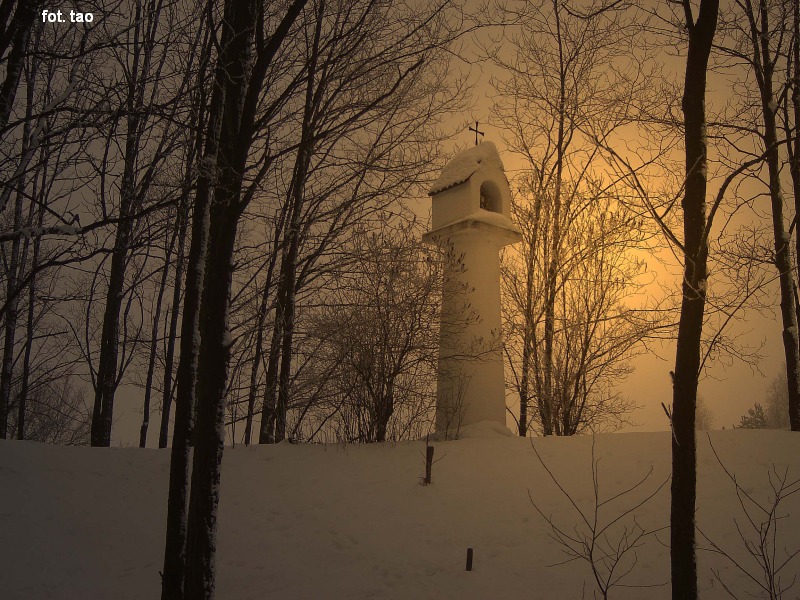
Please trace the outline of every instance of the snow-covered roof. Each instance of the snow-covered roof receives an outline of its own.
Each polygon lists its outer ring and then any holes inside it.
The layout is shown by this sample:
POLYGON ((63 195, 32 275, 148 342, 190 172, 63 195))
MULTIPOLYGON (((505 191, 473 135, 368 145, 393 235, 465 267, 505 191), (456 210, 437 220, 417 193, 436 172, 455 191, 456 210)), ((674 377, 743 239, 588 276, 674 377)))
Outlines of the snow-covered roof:
POLYGON ((429 195, 433 195, 466 181, 483 166, 489 166, 505 171, 496 147, 493 143, 487 141, 462 151, 457 155, 445 166, 440 175, 429 191, 429 195))

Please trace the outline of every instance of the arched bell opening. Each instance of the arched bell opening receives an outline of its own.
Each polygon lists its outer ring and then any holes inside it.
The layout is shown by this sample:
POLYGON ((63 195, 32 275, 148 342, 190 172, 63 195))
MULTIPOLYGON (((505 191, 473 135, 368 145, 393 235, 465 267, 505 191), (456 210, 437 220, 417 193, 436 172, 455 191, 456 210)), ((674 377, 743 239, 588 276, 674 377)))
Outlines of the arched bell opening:
POLYGON ((502 212, 501 201, 501 194, 497 185, 491 181, 486 181, 481 184, 480 191, 480 208, 487 211, 500 213, 502 212))

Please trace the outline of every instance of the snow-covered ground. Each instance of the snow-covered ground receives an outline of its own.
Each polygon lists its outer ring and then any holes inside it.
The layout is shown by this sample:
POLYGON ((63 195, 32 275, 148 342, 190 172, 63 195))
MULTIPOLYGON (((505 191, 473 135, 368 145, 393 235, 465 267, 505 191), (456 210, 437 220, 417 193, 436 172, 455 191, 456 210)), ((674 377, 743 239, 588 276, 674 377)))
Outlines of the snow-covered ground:
MULTIPOLYGON (((422 486, 424 442, 356 446, 284 445, 227 449, 224 460, 217 569, 217 597, 222 599, 455 598, 580 598, 583 589, 590 599, 595 585, 588 564, 578 561, 558 566, 566 558, 528 496, 569 535, 587 530, 574 508, 551 481, 527 440, 502 435, 491 427, 478 426, 466 431, 463 440, 436 443, 432 486, 422 486), (474 571, 465 572, 466 548, 474 548, 474 571)), ((0 597, 7 599, 139 599, 159 597, 169 456, 168 450, 66 448, 11 441, 0 443, 0 597)), ((667 479, 670 465, 670 433, 630 433, 598 435, 595 441, 600 501, 636 483, 652 468, 654 473, 637 491, 602 506, 601 524, 615 518, 667 479)), ((787 431, 713 431, 713 447, 746 491, 762 501, 771 495, 767 474, 774 466, 782 473, 788 463, 790 480, 800 477, 800 436, 787 431)), ((701 433, 699 443, 698 524, 705 534, 752 568, 733 522, 736 518, 745 534, 749 527, 730 481, 711 452, 707 438, 701 433)), ((544 462, 580 508, 590 515, 594 506, 591 470, 592 437, 534 439, 534 445, 544 462)), ((636 565, 623 583, 633 585, 665 584, 669 574, 668 528, 635 549, 636 565)), ((720 578, 743 596, 758 591, 726 561, 700 550, 698 575, 702 598, 727 598, 711 569, 720 569, 720 578)), ((780 505, 778 553, 800 547, 800 493, 780 505)), ((636 512, 636 522, 646 530, 668 526, 669 484, 636 512)), ((651 588, 613 588, 611 598, 669 598, 669 585, 651 588)), ((800 558, 782 572, 787 582, 800 570, 800 558)), ((616 544, 621 528, 611 528, 608 538, 616 544)), ((632 515, 618 524, 633 527, 632 515)), ((799 584, 788 597, 800 594, 799 584)))

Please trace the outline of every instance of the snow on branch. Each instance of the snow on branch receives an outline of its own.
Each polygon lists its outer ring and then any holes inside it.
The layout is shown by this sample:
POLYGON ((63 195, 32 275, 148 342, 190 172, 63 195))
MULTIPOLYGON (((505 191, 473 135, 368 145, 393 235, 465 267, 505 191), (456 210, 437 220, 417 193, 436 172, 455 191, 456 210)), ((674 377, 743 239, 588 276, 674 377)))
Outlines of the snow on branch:
POLYGON ((77 236, 82 233, 81 228, 72 225, 64 224, 41 227, 24 227, 16 230, 0 233, 0 243, 19 239, 36 238, 48 235, 77 236))

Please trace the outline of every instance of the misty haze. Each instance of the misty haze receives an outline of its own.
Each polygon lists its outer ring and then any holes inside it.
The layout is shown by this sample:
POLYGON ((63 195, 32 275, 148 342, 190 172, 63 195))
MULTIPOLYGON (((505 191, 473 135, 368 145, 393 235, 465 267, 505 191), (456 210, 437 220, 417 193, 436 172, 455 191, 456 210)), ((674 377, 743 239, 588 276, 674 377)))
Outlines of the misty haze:
POLYGON ((800 356, 798 281, 800 182, 800 3, 796 0, 276 0, 95 0, 69 5, 0 0, 0 529, 0 596, 13 599, 500 598, 794 598, 800 594, 800 356))

